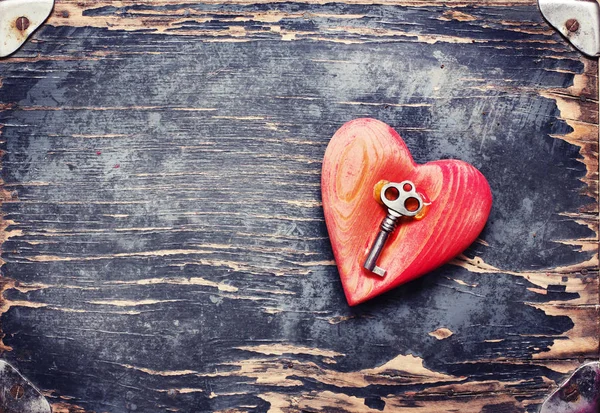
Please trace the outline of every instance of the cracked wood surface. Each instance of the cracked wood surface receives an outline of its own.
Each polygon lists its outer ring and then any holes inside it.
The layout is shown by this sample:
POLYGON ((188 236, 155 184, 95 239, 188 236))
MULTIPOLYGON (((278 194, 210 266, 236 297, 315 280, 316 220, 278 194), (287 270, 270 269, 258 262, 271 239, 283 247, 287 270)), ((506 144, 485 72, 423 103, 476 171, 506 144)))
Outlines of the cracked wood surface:
POLYGON ((564 375, 586 360, 599 358, 598 219, 598 111, 597 64, 575 52, 543 21, 534 1, 352 1, 338 3, 229 1, 58 1, 49 22, 13 57, 0 61, 0 133, 2 145, 1 304, 2 355, 45 392, 55 412, 381 412, 533 412, 564 375), (319 190, 322 157, 330 137, 345 121, 364 116, 379 118, 399 131, 418 162, 454 157, 472 163, 488 177, 495 200, 490 219, 479 240, 446 267, 354 309, 346 305, 324 225, 319 190))

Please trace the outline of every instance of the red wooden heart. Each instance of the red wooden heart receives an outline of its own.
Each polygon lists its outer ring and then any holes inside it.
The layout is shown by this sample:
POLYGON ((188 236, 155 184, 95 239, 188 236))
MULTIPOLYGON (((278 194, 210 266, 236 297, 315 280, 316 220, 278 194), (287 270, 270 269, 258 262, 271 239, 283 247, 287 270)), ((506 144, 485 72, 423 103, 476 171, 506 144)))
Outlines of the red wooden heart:
POLYGON ((322 171, 322 195, 325 219, 346 297, 350 305, 358 304, 425 274, 447 262, 468 247, 477 237, 483 228, 490 212, 492 201, 491 190, 485 177, 471 165, 459 160, 443 160, 417 165, 401 137, 389 126, 377 120, 365 118, 348 122, 339 129, 331 140, 325 153, 322 171), (364 261, 379 231, 379 226, 388 211, 373 198, 374 186, 381 180, 396 182, 410 180, 431 204, 422 220, 403 219, 390 236, 378 261, 378 265, 387 270, 387 274, 382 278, 363 268, 364 261))

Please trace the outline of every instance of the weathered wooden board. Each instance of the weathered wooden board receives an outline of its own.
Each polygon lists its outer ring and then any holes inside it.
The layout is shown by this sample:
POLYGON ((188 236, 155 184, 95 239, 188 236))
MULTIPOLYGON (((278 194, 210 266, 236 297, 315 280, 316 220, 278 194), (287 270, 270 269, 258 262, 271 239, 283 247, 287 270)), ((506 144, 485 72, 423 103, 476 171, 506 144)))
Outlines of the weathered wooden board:
POLYGON ((57 411, 125 412, 196 411, 347 412, 505 412, 534 411, 558 380, 584 360, 599 358, 598 291, 598 139, 597 64, 574 51, 545 23, 533 1, 392 2, 388 4, 227 1, 84 2, 58 0, 53 16, 26 47, 0 64, 0 125, 2 156, 2 355, 43 390, 57 411), (346 305, 323 220, 319 186, 322 155, 331 136, 347 120, 368 115, 397 128, 419 163, 453 157, 472 163, 487 176, 495 199, 490 219, 479 241, 449 266, 353 309, 346 305))

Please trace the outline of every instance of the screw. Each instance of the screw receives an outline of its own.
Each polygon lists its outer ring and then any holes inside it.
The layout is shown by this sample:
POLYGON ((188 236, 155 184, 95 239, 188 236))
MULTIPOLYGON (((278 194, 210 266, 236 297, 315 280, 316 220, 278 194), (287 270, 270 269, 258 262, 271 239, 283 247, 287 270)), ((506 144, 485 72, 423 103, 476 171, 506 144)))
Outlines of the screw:
POLYGON ((566 27, 569 32, 577 32, 579 29, 579 22, 575 19, 572 18, 568 20, 567 21, 565 24, 566 27))
POLYGON ((21 386, 17 384, 16 384, 10 389, 10 393, 12 397, 16 399, 20 399, 24 394, 24 388, 21 386))
POLYGON ((559 397, 563 400, 570 403, 576 401, 579 397, 579 391, 577 385, 574 383, 570 383, 564 388, 563 388, 561 392, 559 397))
POLYGON ((17 18, 16 22, 16 26, 18 30, 22 31, 27 30, 30 24, 29 19, 26 17, 22 16, 22 17, 17 18))

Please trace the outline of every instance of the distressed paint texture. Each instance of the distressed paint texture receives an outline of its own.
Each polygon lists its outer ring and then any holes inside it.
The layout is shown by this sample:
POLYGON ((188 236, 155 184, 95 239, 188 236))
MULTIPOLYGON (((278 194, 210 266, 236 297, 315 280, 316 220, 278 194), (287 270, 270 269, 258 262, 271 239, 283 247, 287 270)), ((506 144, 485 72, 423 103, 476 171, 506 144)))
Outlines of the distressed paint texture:
POLYGON ((397 412, 532 412, 563 375, 585 360, 598 358, 598 115, 596 63, 577 54, 543 21, 534 1, 398 2, 385 4, 294 2, 59 1, 48 23, 12 58, 0 61, 0 126, 2 157, 2 355, 46 393, 56 412, 197 411, 247 412, 397 412), (479 240, 458 259, 427 276, 353 309, 346 305, 323 221, 319 184, 322 157, 331 135, 347 120, 369 116, 390 124, 402 135, 418 163, 454 157, 472 163, 488 177, 495 200, 490 219, 479 240))

